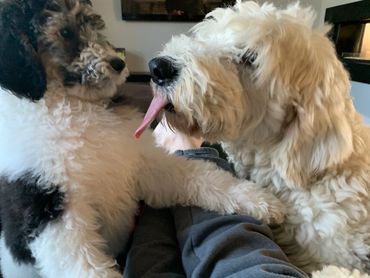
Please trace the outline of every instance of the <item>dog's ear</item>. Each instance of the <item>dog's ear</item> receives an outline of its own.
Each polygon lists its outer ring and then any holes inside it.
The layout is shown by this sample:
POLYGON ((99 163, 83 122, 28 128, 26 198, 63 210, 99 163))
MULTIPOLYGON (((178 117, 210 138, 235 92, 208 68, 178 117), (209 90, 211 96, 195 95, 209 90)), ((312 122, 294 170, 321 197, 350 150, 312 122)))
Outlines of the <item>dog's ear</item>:
POLYGON ((354 117, 355 111, 349 95, 350 86, 348 76, 341 64, 331 68, 328 62, 327 67, 329 72, 334 72, 331 78, 327 78, 323 81, 315 88, 307 88, 307 92, 301 92, 302 96, 310 96, 308 100, 296 102, 292 105, 290 115, 287 120, 284 130, 284 138, 280 145, 272 156, 273 164, 288 187, 293 188, 308 189, 307 186, 314 184, 317 178, 324 174, 329 169, 333 169, 348 159, 352 154, 354 150, 354 140, 359 140, 354 133, 352 127, 354 124, 350 117, 354 117))
POLYGON ((44 93, 46 90, 46 77, 44 69, 34 49, 29 40, 24 34, 8 31, 0 37, 0 85, 20 97, 26 97, 32 100, 38 100, 43 97, 44 93))
POLYGON ((26 18, 27 17, 32 17, 36 14, 37 14, 44 9, 45 5, 51 0, 17 0, 21 2, 19 3, 25 7, 26 18))
POLYGON ((45 71, 37 54, 37 48, 34 31, 31 26, 31 20, 36 10, 40 10, 44 1, 40 0, 36 1, 3 1, 0 5, 0 29, 2 33, 0 37, 0 86, 10 91, 19 97, 25 97, 34 100, 38 100, 43 97, 46 87, 46 76, 45 71))

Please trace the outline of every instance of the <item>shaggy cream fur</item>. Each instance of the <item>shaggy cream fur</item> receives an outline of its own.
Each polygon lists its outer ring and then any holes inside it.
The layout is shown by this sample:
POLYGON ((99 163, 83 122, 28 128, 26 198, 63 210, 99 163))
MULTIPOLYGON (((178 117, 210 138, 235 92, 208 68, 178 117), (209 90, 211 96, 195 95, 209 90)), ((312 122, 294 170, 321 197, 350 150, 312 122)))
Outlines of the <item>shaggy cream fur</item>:
MULTIPOLYGON (((45 24, 39 27, 38 45, 45 45, 31 51, 41 61, 47 77, 47 90, 41 101, 35 102, 26 97, 20 98, 0 87, 0 168, 1 186, 13 186, 15 181, 27 175, 37 178, 37 183, 32 185, 44 190, 58 190, 65 195, 64 211, 57 219, 49 220, 44 226, 38 227, 34 222, 29 234, 22 234, 35 264, 21 261, 14 255, 14 244, 8 240, 6 232, 1 233, 1 271, 5 278, 24 277, 76 278, 89 277, 122 277, 114 258, 122 250, 132 230, 138 201, 142 199, 154 207, 172 206, 176 204, 198 206, 223 213, 237 213, 250 214, 264 221, 282 222, 284 217, 284 207, 278 199, 263 189, 255 188, 254 183, 237 179, 211 163, 170 156, 155 147, 151 134, 145 134, 140 142, 133 137, 134 130, 143 116, 134 109, 126 106, 109 109, 106 105, 116 92, 118 86, 124 82, 129 72, 122 61, 118 60, 113 48, 98 32, 103 24, 98 15, 92 14, 90 1, 78 0, 61 1, 57 0, 47 2, 45 24), (63 37, 60 32, 65 32, 64 22, 69 22, 77 32, 63 37), (81 35, 77 41, 79 51, 75 51, 74 44, 68 40, 77 34, 81 35)), ((24 226, 32 215, 28 207, 18 213, 25 217, 24 226)), ((16 208, 22 196, 4 196, 9 198, 16 208)), ((9 228, 2 222, 3 231, 9 228)))
POLYGON ((173 38, 158 57, 170 61, 177 73, 171 81, 152 83, 156 98, 162 99, 162 103, 172 103, 176 112, 166 111, 166 118, 174 127, 190 134, 204 137, 206 141, 221 142, 240 177, 248 179, 276 194, 289 209, 285 223, 274 230, 276 239, 294 263, 309 272, 330 264, 366 271, 370 271, 370 129, 364 125, 362 117, 355 111, 350 95, 350 84, 348 74, 338 59, 334 48, 327 36, 328 26, 313 29, 314 13, 310 8, 303 8, 296 4, 280 10, 270 4, 237 1, 234 7, 216 9, 207 16, 205 20, 194 27, 190 36, 181 35, 173 38))

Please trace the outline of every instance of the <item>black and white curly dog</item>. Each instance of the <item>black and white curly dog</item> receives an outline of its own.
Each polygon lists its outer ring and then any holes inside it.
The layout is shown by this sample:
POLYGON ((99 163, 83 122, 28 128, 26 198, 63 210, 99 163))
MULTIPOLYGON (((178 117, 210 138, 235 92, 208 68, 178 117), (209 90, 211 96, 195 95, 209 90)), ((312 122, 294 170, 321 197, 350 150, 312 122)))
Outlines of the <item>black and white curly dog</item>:
POLYGON ((282 222, 283 210, 280 202, 271 195, 245 181, 240 181, 209 163, 169 156, 154 148, 150 134, 144 135, 140 141, 133 138, 132 134, 142 117, 135 109, 123 106, 110 109, 107 105, 116 92, 117 86, 124 82, 128 73, 125 63, 115 52, 113 48, 99 32, 105 25, 98 15, 94 14, 89 0, 5 0, 0 3, 0 134, 1 218, 1 266, 4 277, 121 277, 114 258, 123 248, 132 227, 138 200, 143 199, 152 206, 195 205, 224 213, 246 213, 266 221, 282 222))

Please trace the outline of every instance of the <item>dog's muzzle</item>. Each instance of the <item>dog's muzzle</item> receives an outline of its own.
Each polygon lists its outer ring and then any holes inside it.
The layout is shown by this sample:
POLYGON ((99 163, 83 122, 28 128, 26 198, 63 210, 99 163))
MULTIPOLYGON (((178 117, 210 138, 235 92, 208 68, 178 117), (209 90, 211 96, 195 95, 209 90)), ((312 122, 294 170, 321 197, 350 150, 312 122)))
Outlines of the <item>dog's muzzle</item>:
POLYGON ((174 65, 172 60, 166 57, 159 57, 152 59, 149 63, 149 67, 152 79, 157 85, 162 86, 166 86, 170 84, 177 76, 178 75, 178 71, 174 65))

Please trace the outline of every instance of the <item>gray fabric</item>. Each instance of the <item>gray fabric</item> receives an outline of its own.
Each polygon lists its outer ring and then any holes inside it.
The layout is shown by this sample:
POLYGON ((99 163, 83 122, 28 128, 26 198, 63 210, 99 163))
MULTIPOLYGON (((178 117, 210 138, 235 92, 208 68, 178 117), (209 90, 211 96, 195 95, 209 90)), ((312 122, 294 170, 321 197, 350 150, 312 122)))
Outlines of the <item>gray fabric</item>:
MULTIPOLYGON (((170 209, 156 210, 145 206, 144 212, 140 217, 136 230, 133 235, 132 245, 127 257, 124 277, 132 278, 141 277, 147 278, 152 277, 184 277, 205 278, 246 277, 255 278, 308 277, 304 272, 290 264, 284 253, 272 239, 271 231, 269 227, 248 216, 230 215, 225 216, 210 212, 194 207, 178 207, 170 209)), ((205 159, 217 163, 220 167, 230 171, 231 169, 224 160, 218 157, 218 153, 209 147, 195 150, 179 151, 175 154, 190 158, 205 159)))
POLYGON ((175 228, 172 216, 170 210, 166 209, 153 209, 149 207, 144 207, 144 211, 138 220, 137 226, 133 234, 132 244, 127 256, 126 265, 124 272, 124 277, 130 277, 134 278, 141 277, 146 277, 181 278, 185 277, 181 261, 181 255, 177 242, 175 228))
POLYGON ((269 227, 250 217, 234 215, 224 216, 193 207, 191 208, 179 207, 172 210, 174 218, 180 250, 182 250, 182 260, 185 272, 187 277, 255 277, 261 278, 294 277, 308 277, 306 274, 289 263, 287 257, 272 239, 271 231, 269 227))
POLYGON ((175 155, 193 159, 200 159, 205 160, 216 163, 219 167, 225 170, 233 173, 234 172, 232 167, 231 166, 226 160, 221 158, 217 149, 209 147, 202 147, 200 148, 188 150, 176 150, 175 155))

